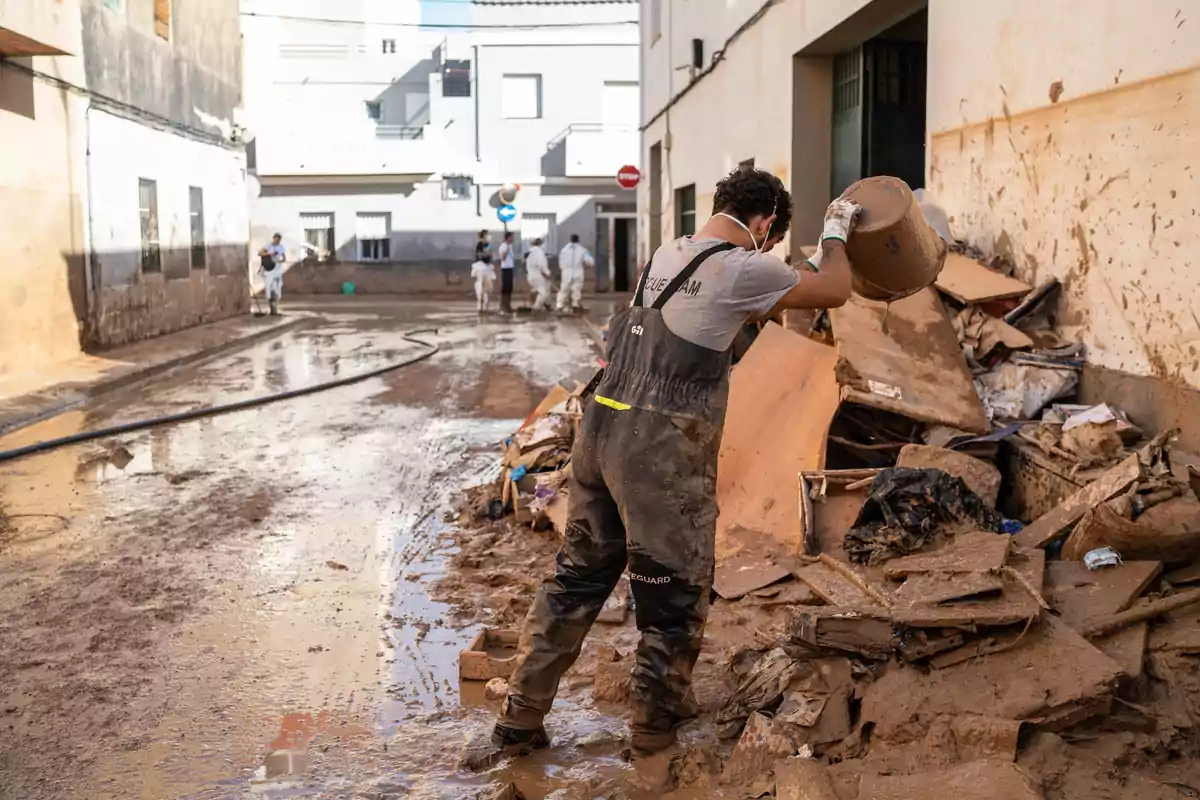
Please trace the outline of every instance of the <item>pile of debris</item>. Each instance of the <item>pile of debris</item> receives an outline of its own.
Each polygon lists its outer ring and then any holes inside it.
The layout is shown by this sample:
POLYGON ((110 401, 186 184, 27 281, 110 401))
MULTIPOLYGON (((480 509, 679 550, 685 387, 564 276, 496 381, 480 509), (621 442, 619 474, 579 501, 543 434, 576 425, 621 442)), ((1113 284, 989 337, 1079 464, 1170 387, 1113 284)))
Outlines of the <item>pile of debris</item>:
MULTIPOLYGON (((806 798, 1034 798, 1118 796, 1116 785, 1153 787, 1134 796, 1200 796, 1200 723, 1200 458, 1173 448, 1173 430, 1150 436, 1115 406, 1074 404, 1084 350, 1054 331, 1055 280, 1033 287, 975 261, 968 247, 952 251, 935 286, 888 305, 856 297, 820 318, 763 325, 733 370, 717 478, 716 616, 752 606, 772 609, 755 648, 727 655, 735 690, 714 716, 719 734, 734 745, 718 779, 744 796, 806 798)), ((508 442, 501 479, 492 494, 494 517, 512 511, 520 523, 561 525, 569 454, 586 390, 557 387, 508 442)))
MULTIPOLYGON (((728 665, 739 687, 715 718, 721 734, 737 742, 720 778, 727 785, 752 780, 751 796, 823 798, 1041 798, 1044 785, 1060 789, 1051 796, 1109 796, 1116 783, 1139 781, 1138 765, 1187 773, 1180 756, 1200 753, 1200 590, 1200 458, 1172 449, 1174 430, 1150 438, 1118 408, 1070 404, 1083 365, 1081 348, 1053 332, 1054 280, 1035 289, 953 252, 935 286, 887 307, 858 298, 813 324, 765 327, 734 370, 720 467, 716 591, 727 603, 778 591, 777 583, 795 581, 806 590, 758 636, 761 646, 731 655, 728 665), (1076 795, 1060 784, 1089 774, 1089 790, 1076 795)), ((1200 797, 1200 771, 1173 782, 1200 797)))
POLYGON ((500 475, 495 483, 483 489, 476 499, 476 514, 498 520, 510 515, 517 523, 540 529, 552 527, 561 535, 566 521, 566 486, 570 468, 570 454, 582 415, 580 397, 585 387, 579 384, 573 391, 557 384, 504 444, 500 475))
MULTIPOLYGON (((835 798, 1041 798, 1044 775, 1035 765, 1018 766, 1018 753, 1041 732, 1075 742, 1139 734, 1136 746, 1157 759, 1200 742, 1200 695, 1195 684, 1172 684, 1171 675, 1195 673, 1186 655, 1200 655, 1200 589, 1187 587, 1200 583, 1200 502, 1186 482, 1171 472, 1170 449, 1160 436, 1090 487, 1013 536, 1001 531, 993 508, 1000 477, 994 467, 970 457, 924 447, 903 450, 900 461, 924 464, 937 457, 939 468, 897 466, 868 477, 869 493, 841 549, 797 558, 789 576, 811 589, 812 603, 789 608, 760 649, 733 654, 728 661, 740 687, 715 717, 720 736, 738 740, 720 780, 740 785, 753 775, 751 796, 835 798), (1048 560, 1046 549, 1066 537, 1062 560, 1048 560), (1175 503, 1169 518, 1146 519, 1154 510, 1175 503)), ((846 489, 864 479, 831 471, 821 477, 846 489)))

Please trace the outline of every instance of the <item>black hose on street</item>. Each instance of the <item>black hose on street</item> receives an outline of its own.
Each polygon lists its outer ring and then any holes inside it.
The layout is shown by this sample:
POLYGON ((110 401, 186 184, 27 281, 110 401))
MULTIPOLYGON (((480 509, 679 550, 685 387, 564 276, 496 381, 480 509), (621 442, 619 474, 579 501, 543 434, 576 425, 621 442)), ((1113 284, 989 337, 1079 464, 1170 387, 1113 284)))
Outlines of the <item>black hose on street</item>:
POLYGON ((410 331, 401 336, 405 340, 426 348, 425 352, 404 360, 358 374, 300 388, 226 404, 211 406, 180 413, 141 420, 43 441, 6 451, 0 451, 0 463, 66 446, 155 427, 174 424, 242 410, 316 393, 364 381, 425 360, 439 352, 441 346, 413 338, 420 333, 436 333, 436 329, 429 328, 410 331))

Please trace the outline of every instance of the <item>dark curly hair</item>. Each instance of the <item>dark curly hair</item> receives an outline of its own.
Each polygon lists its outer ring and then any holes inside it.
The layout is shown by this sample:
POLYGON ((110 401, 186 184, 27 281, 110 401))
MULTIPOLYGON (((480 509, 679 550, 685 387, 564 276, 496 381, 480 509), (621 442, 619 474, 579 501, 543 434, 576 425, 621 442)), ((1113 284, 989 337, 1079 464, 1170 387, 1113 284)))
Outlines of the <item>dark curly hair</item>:
POLYGON ((734 216, 744 222, 757 215, 768 216, 774 213, 777 217, 768 234, 768 238, 782 236, 789 228, 792 215, 792 198, 781 180, 767 171, 750 167, 739 167, 717 183, 713 204, 713 213, 722 212, 734 216))

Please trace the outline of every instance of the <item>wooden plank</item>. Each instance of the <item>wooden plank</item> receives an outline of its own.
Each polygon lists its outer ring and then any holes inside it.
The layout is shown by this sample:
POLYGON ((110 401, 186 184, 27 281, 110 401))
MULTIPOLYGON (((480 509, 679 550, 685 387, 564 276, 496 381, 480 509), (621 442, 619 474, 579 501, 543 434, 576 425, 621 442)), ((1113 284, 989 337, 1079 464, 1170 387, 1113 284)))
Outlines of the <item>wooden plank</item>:
POLYGON ((1132 455, 1025 528, 1014 537, 1018 543, 1026 547, 1044 547, 1066 533, 1067 528, 1079 520, 1087 511, 1121 493, 1142 475, 1138 456, 1132 455))
POLYGON ((738 599, 754 591, 778 582, 791 576, 791 570, 766 558, 756 557, 748 551, 741 551, 728 558, 715 571, 713 589, 723 598, 727 600, 738 599))
POLYGON ((1022 297, 1032 291, 1032 286, 988 268, 968 257, 957 253, 949 253, 942 270, 935 282, 937 289, 962 303, 971 304, 1011 298, 1022 297))
POLYGON ((731 374, 729 400, 717 471, 717 497, 720 509, 716 537, 717 564, 748 545, 760 555, 798 556, 803 550, 800 533, 797 482, 797 473, 822 469, 829 426, 840 400, 834 372, 838 357, 833 348, 812 341, 772 323, 767 324, 731 374))
MULTIPOLYGON (((1002 577, 1003 589, 999 597, 992 599, 974 599, 940 605, 894 607, 893 618, 895 622, 914 627, 996 627, 1014 624, 1036 618, 1042 609, 1021 580, 1005 573, 1002 577)), ((1011 555, 1009 564, 1030 586, 1040 590, 1043 581, 1045 554, 1042 550, 1018 550, 1011 555)))
POLYGON ((1109 615, 1126 610, 1161 572, 1162 563, 1153 561, 1129 561, 1115 566, 1092 571, 1081 561, 1055 561, 1047 563, 1045 596, 1066 623, 1073 625, 1093 617, 1109 615))
POLYGON ((1192 589, 1152 601, 1146 600, 1136 604, 1129 609, 1112 615, 1092 618, 1079 626, 1079 632, 1089 638, 1101 636, 1128 626, 1147 621, 1175 610, 1200 603, 1200 589, 1192 589))
POLYGON ((936 291, 930 288, 888 306, 853 295, 845 306, 830 311, 832 329, 838 352, 844 361, 838 371, 844 401, 896 413, 921 422, 950 426, 963 431, 983 434, 990 429, 956 335, 936 291), (884 331, 885 312, 888 326, 884 331))
POLYGON ((878 608, 879 604, 850 579, 823 563, 818 562, 804 567, 796 572, 796 577, 811 587, 815 594, 831 606, 854 609, 863 608, 878 608))
POLYGON ((836 650, 885 661, 892 656, 900 644, 900 640, 895 631, 891 620, 882 609, 877 609, 861 612, 843 608, 814 607, 798 609, 789 624, 789 635, 793 641, 817 650, 836 650))
POLYGON ((958 572, 956 573, 922 573, 909 576, 901 586, 893 593, 892 598, 896 606, 936 605, 943 602, 993 593, 999 593, 1003 587, 1003 581, 998 574, 979 572, 958 572))
POLYGON ((950 543, 939 550, 902 557, 886 562, 884 566, 884 574, 891 579, 917 573, 942 572, 999 572, 1006 562, 1012 540, 1006 535, 978 531, 959 535, 950 543))

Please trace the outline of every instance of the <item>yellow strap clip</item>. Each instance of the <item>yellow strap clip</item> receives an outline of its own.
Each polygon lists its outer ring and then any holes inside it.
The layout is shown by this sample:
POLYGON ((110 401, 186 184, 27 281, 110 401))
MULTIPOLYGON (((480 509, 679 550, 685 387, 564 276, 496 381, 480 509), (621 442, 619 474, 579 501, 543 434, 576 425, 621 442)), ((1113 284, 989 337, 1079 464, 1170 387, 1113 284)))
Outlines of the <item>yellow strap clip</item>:
POLYGON ((615 410, 622 411, 628 410, 633 407, 630 405, 595 393, 594 398, 596 402, 615 410))

